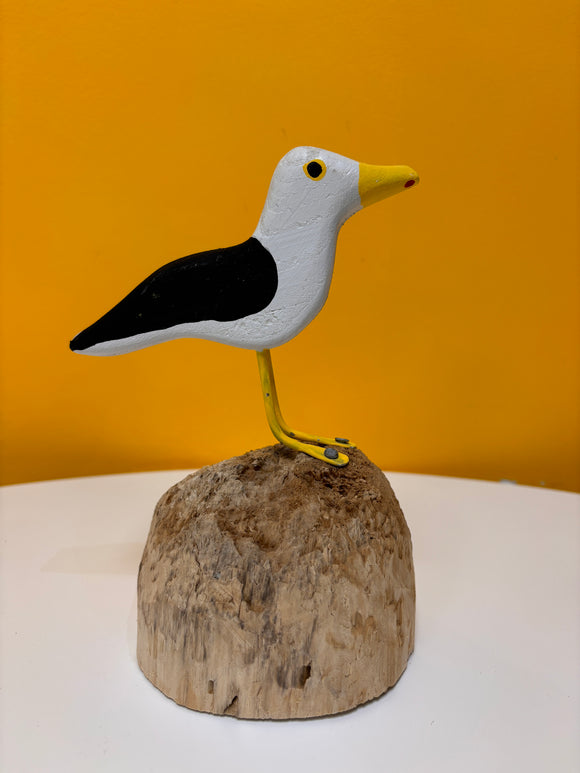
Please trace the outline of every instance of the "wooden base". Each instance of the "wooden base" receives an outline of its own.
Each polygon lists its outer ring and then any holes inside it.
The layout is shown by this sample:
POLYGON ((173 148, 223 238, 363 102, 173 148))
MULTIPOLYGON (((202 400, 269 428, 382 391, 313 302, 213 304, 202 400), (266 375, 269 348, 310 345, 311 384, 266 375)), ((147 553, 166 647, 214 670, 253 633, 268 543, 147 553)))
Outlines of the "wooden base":
POLYGON ((175 702, 196 710, 241 717, 282 719, 326 715, 345 711, 382 694, 397 681, 404 670, 414 645, 415 594, 411 539, 402 511, 384 475, 359 451, 349 449, 350 465, 339 470, 281 446, 272 446, 200 470, 169 489, 157 505, 140 568, 138 586, 138 663, 149 680, 175 702))

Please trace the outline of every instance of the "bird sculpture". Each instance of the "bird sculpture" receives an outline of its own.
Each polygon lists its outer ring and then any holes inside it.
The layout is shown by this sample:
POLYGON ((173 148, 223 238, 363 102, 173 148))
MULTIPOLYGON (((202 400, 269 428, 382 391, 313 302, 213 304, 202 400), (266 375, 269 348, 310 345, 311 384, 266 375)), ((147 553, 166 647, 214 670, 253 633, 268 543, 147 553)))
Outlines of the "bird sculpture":
POLYGON ((291 430, 282 417, 277 396, 270 350, 289 341, 308 325, 321 310, 327 298, 332 277, 338 231, 348 218, 364 207, 409 188, 418 182, 418 175, 409 166, 376 166, 356 162, 340 155, 315 147, 298 147, 287 153, 276 166, 257 228, 248 240, 238 245, 194 254, 172 261, 155 271, 101 318, 77 335, 70 343, 72 351, 93 355, 114 355, 126 353, 176 338, 202 338, 256 351, 267 419, 274 436, 283 444, 336 467, 348 465, 348 456, 334 447, 355 447, 345 438, 329 438, 291 430))

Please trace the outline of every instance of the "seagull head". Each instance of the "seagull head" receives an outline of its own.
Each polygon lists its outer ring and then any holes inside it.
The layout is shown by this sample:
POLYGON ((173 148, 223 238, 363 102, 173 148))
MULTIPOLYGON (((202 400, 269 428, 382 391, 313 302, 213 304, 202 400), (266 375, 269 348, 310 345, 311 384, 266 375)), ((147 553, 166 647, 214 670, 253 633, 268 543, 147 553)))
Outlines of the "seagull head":
POLYGON ((315 147, 303 146, 289 151, 279 162, 274 172, 259 225, 260 232, 266 235, 324 224, 337 229, 352 215, 364 207, 412 187, 420 180, 417 173, 408 166, 377 166, 358 162, 332 152, 315 147))

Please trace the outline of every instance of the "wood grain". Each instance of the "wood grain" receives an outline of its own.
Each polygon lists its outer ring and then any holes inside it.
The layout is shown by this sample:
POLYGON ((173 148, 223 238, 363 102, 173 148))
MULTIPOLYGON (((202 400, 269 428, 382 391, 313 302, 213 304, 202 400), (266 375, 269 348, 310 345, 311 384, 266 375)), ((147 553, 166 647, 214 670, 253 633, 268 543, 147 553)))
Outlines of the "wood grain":
POLYGON ((179 704, 201 711, 251 718, 290 718, 318 716, 346 711, 384 693, 402 675, 414 645, 415 593, 411 538, 402 511, 385 476, 358 450, 352 451, 350 465, 339 470, 277 444, 200 470, 168 490, 157 505, 140 567, 138 586, 138 662, 147 679, 179 704))

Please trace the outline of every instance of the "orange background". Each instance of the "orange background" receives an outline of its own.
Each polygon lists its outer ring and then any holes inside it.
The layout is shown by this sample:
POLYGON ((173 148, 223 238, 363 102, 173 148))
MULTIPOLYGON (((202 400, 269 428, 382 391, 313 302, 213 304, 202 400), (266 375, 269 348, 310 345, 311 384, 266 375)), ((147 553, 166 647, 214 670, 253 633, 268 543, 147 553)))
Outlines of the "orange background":
POLYGON ((137 470, 196 467, 273 442, 264 417, 254 353, 203 341, 178 341, 116 358, 83 357, 68 352, 68 341, 162 263, 192 252, 241 242, 254 231, 275 163, 288 149, 301 144, 318 145, 367 163, 412 165, 421 175, 421 186, 358 214, 341 230, 332 290, 324 311, 298 338, 273 353, 282 405, 290 423, 305 430, 350 436, 383 469, 494 479, 580 490, 578 186, 578 3, 574 0, 487 0, 476 5, 461 0, 244 2, 12 0, 4 3, 2 156, 2 479, 8 482, 137 470))

